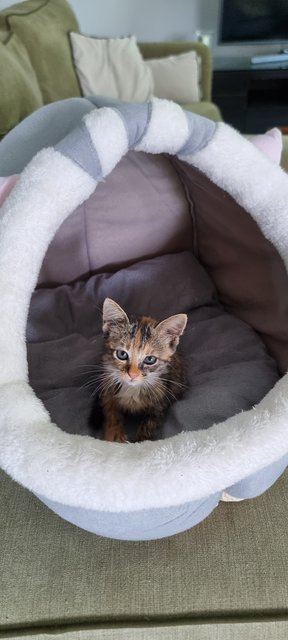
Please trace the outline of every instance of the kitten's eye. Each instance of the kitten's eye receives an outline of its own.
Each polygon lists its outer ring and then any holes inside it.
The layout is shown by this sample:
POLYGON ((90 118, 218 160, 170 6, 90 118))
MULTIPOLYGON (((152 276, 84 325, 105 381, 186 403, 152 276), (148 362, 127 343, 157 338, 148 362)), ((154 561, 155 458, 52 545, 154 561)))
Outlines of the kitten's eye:
POLYGON ((128 353, 124 350, 116 350, 116 356, 119 360, 123 361, 128 360, 128 353))
POLYGON ((144 364, 151 365, 155 364, 157 361, 157 357, 150 355, 151 356, 146 356, 143 361, 144 364))

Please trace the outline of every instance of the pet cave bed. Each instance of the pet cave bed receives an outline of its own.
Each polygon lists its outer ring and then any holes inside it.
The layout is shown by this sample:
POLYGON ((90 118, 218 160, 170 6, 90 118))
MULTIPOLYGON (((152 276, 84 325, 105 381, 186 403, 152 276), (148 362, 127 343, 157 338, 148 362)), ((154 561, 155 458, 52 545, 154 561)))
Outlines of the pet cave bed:
POLYGON ((224 491, 234 498, 251 498, 268 489, 284 470, 288 461, 287 390, 288 335, 287 331, 288 199, 288 176, 232 128, 184 111, 174 103, 155 99, 150 104, 130 105, 98 98, 69 100, 43 107, 15 128, 0 144, 0 174, 21 174, 1 210, 0 261, 1 284, 0 289, 0 406, 1 468, 63 518, 91 532, 114 538, 135 540, 159 538, 180 532, 198 523, 216 507, 224 491), (81 379, 101 354, 101 305, 106 296, 113 297, 129 312, 164 317, 172 313, 187 312, 189 319, 182 346, 188 363, 189 387, 184 397, 172 406, 158 440, 124 445, 105 442, 87 426, 92 390, 81 379))

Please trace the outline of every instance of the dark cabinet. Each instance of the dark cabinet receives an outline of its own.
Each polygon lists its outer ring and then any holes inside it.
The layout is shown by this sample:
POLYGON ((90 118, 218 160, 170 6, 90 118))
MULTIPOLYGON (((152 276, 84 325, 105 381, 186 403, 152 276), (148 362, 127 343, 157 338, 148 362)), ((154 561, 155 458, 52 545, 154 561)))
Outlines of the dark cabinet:
POLYGON ((225 121, 244 133, 259 133, 276 126, 287 132, 288 128, 288 63, 280 68, 269 64, 265 66, 251 65, 250 60, 236 63, 235 58, 232 62, 228 60, 217 64, 216 59, 213 75, 213 100, 220 108, 225 121))

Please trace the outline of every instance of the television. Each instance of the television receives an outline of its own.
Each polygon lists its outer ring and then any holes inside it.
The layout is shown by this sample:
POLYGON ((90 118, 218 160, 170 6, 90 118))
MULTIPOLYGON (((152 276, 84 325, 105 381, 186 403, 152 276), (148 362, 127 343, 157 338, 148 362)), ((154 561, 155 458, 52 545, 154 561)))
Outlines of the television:
POLYGON ((288 0, 220 0, 219 44, 258 44, 262 43, 279 44, 288 42, 288 0))

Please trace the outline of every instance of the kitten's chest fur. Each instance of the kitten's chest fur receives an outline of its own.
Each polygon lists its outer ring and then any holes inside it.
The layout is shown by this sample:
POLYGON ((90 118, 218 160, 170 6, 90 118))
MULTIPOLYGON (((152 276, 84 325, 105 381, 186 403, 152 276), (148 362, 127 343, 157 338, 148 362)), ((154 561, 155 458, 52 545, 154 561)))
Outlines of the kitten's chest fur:
POLYGON ((115 395, 115 400, 119 407, 122 411, 127 412, 136 413, 144 410, 148 405, 147 393, 142 389, 138 387, 126 387, 121 388, 115 395))

